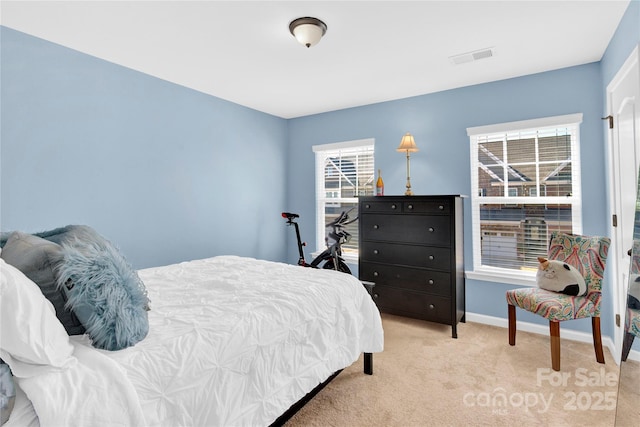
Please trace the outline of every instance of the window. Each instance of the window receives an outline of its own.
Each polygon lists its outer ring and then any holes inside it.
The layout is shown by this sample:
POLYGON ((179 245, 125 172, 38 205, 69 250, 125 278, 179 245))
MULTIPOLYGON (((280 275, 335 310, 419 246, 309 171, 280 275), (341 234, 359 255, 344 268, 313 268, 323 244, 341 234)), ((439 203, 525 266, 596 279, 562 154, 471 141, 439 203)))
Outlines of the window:
POLYGON ((473 270, 468 276, 474 278, 522 277, 525 281, 538 267, 537 256, 546 256, 550 233, 556 230, 573 233, 581 233, 581 195, 579 151, 579 125, 583 119, 581 114, 563 116, 477 127, 467 129, 471 145, 472 222, 473 270))
MULTIPOLYGON (((326 224, 333 220, 343 211, 355 208, 350 214, 350 218, 357 216, 357 210, 358 196, 373 195, 375 190, 374 173, 374 139, 369 139, 313 146, 316 162, 316 251, 320 252, 326 248, 326 224)), ((350 242, 343 246, 343 254, 350 262, 358 259, 358 225, 357 221, 348 225, 346 229, 352 236, 350 242)))

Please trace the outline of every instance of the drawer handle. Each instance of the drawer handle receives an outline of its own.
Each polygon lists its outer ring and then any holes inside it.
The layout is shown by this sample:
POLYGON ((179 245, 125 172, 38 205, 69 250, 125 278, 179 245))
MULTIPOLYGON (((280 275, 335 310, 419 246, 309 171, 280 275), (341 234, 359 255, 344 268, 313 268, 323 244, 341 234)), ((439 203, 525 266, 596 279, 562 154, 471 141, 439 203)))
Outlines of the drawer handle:
POLYGON ((373 274, 374 277, 378 277, 379 275, 380 274, 376 271, 374 271, 373 274))
POLYGON ((376 224, 372 227, 375 229, 379 229, 379 225, 376 224))
POLYGON ((444 206, 443 205, 439 205, 439 210, 444 210, 444 206))
POLYGON ((434 260, 434 256, 433 255, 429 255, 428 259, 430 260, 434 260))
POLYGON ((429 232, 433 233, 435 231, 433 227, 429 227, 429 232))
POLYGON ((396 204, 392 204, 391 208, 394 210, 397 209, 397 205, 396 204))
POLYGON ((369 203, 368 205, 367 203, 365 206, 366 209, 369 209, 370 207, 369 203))
POLYGON ((432 310, 436 307, 432 304, 429 304, 428 308, 432 310))
POLYGON ((379 297, 379 296, 376 292, 374 295, 375 300, 376 299, 380 298, 379 297))
POLYGON ((413 209, 413 205, 411 204, 409 204, 408 207, 409 210, 412 210, 413 209))
POLYGON ((433 279, 429 279, 428 282, 429 285, 433 285, 434 283, 433 279))
POLYGON ((375 250, 374 248, 373 253, 377 255, 378 253, 379 255, 379 252, 376 248, 375 250))

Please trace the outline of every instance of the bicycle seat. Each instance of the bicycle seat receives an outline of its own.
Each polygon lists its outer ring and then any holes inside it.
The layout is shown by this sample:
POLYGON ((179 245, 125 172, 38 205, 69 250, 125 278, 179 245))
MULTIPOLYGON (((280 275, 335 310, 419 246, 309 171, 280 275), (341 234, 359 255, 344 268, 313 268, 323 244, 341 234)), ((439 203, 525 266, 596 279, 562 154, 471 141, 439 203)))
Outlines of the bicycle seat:
POLYGON ((284 218, 285 218, 290 221, 295 218, 298 218, 299 216, 298 214, 286 212, 282 212, 281 216, 284 218))

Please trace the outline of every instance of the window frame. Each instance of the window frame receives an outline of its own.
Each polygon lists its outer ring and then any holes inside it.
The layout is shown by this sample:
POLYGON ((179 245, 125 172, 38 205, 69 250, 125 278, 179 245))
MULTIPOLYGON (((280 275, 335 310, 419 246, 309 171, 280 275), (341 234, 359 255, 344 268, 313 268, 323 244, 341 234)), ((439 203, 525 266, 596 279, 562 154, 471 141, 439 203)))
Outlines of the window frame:
POLYGON ((583 117, 582 113, 573 114, 466 128, 470 140, 471 200, 472 257, 473 263, 472 270, 465 273, 467 278, 487 281, 529 286, 535 283, 535 271, 518 270, 501 267, 495 267, 482 264, 482 248, 480 212, 480 205, 493 203, 503 205, 511 203, 528 204, 544 204, 544 201, 560 204, 570 204, 572 212, 572 233, 582 234, 582 195, 580 145, 580 126, 583 117), (575 137, 571 144, 571 168, 572 192, 570 197, 547 196, 541 184, 541 196, 534 195, 530 197, 518 196, 481 197, 479 193, 478 170, 478 139, 503 133, 506 135, 510 133, 540 131, 564 127, 573 128, 575 137))
MULTIPOLYGON (((325 208, 327 203, 335 202, 342 203, 354 203, 357 210, 358 197, 349 197, 327 198, 325 187, 325 166, 324 162, 328 152, 334 152, 343 150, 348 151, 360 149, 372 151, 372 157, 375 153, 375 138, 367 138, 363 139, 317 145, 312 146, 312 150, 315 155, 315 184, 316 218, 316 246, 312 256, 315 257, 321 253, 325 248, 326 223, 325 214, 325 208)), ((343 258, 350 263, 358 263, 358 251, 343 252, 343 258)), ((372 158, 372 175, 375 180, 375 166, 372 158)), ((373 191, 375 191, 375 181, 373 181, 373 191)), ((358 246, 358 242, 354 243, 358 246)))

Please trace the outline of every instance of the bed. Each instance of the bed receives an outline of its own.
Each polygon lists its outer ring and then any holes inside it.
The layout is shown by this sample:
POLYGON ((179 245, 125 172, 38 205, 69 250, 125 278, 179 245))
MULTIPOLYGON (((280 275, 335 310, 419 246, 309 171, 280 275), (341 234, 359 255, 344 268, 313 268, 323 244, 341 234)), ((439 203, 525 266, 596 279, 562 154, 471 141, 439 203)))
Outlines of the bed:
MULTIPOLYGON (((383 351, 383 333, 380 314, 364 286, 353 276, 329 270, 320 270, 237 256, 220 256, 141 270, 136 273, 144 284, 150 303, 147 335, 134 345, 115 351, 96 348, 87 334, 69 336, 63 331, 36 331, 49 339, 57 335, 53 348, 50 360, 33 364, 13 360, 16 388, 15 403, 6 426, 139 425, 152 426, 264 426, 282 423, 305 397, 365 353, 370 364, 370 354, 383 351)), ((11 321, 4 316, 8 281, 30 280, 9 264, 0 260, 3 280, 2 337, 11 321)), ((38 300, 40 317, 53 309, 45 297, 38 300)), ((50 329, 50 321, 39 317, 28 321, 50 329)))

